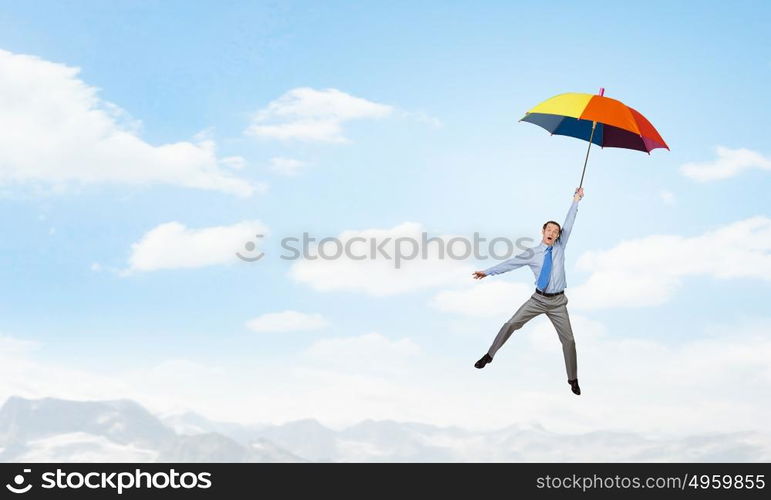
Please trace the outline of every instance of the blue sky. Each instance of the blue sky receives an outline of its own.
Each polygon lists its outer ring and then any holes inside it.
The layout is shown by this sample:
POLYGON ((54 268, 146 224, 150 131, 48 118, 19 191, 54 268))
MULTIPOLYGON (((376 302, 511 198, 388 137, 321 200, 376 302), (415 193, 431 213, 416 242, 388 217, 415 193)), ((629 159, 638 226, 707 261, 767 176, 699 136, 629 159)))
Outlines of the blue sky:
MULTIPOLYGON (((75 78, 126 113, 116 124, 153 147, 207 138, 216 145, 216 158, 240 156, 247 166, 224 171, 248 183, 266 185, 268 191, 247 196, 171 183, 54 181, 42 175, 17 178, 0 170, 0 335, 39 345, 29 356, 38 363, 86 370, 88 377, 116 377, 176 360, 217 367, 290 366, 317 343, 377 332, 389 348, 407 338, 422 350, 415 362, 457 367, 459 381, 481 376, 469 369, 519 303, 513 300, 509 311, 482 317, 452 313, 430 305, 442 290, 470 290, 475 284, 459 266, 457 281, 378 297, 351 286, 325 292, 291 276, 293 263, 278 259, 280 237, 311 232, 321 237, 416 222, 432 234, 534 237, 545 219, 563 220, 579 178, 586 143, 550 135, 518 120, 533 105, 557 93, 605 91, 646 114, 668 143, 672 151, 592 150, 585 183, 586 192, 567 254, 568 287, 586 285, 596 269, 578 264, 586 252, 612 251, 624 243, 667 234, 689 239, 758 216, 762 217, 756 242, 739 239, 737 259, 749 252, 760 269, 754 276, 700 269, 681 278, 659 302, 615 307, 586 306, 575 311, 616 341, 640 339, 688 352, 688 342, 747 328, 758 332, 761 349, 768 345, 768 232, 769 145, 769 6, 759 2, 706 2, 696 11, 691 3, 647 2, 644 9, 613 1, 592 6, 570 2, 400 2, 396 3, 300 2, 42 2, 1 2, 0 50, 80 70, 75 78), (269 227, 264 260, 120 274, 128 265, 133 247, 153 228, 174 221, 194 230, 254 220, 269 227), (258 111, 297 88, 332 89, 391 109, 388 117, 355 119, 341 124, 345 142, 273 139, 246 134, 258 111), (248 319, 285 310, 322 315, 330 326, 321 330, 265 333, 248 329, 248 319), (744 149, 761 158, 728 178, 700 182, 682 173, 683 164, 718 165, 717 146, 728 148, 728 164, 744 149), (283 176, 269 168, 277 156, 307 163, 298 176, 283 176)), ((413 413, 393 399, 390 412, 352 408, 318 414, 331 420, 341 415, 443 420, 429 411, 413 413)), ((256 409, 249 417, 279 420, 313 413, 298 381, 297 400, 275 413, 256 409)), ((562 379, 560 352, 549 351, 550 368, 516 367, 527 380, 562 379)), ((213 397, 174 402, 222 418, 245 418, 215 409, 213 397)), ((480 386, 492 400, 515 389, 506 378, 480 386)), ((530 272, 522 269, 493 279, 529 287, 530 272)), ((586 366, 596 390, 617 375, 586 366)), ((557 402, 571 395, 557 383, 543 390, 557 402)), ((326 369, 362 353, 333 352, 326 369)), ((0 169, 13 169, 15 158, 0 151, 0 169)), ((141 389, 133 387, 111 395, 142 398, 141 389)), ((744 400, 759 423, 766 410, 744 400)), ((29 389, 8 382, 0 396, 29 389)), ((581 373, 582 332, 576 328, 581 373)), ((759 368, 751 374, 756 381, 769 376, 759 368)), ((145 400, 160 407, 161 392, 145 400)), ((727 237, 725 250, 737 249, 736 241, 727 237)), ((36 395, 45 395, 45 380, 40 379, 36 395)), ((12 83, 18 74, 6 72, 3 81, 12 83)), ((394 276, 410 280, 417 269, 394 276)), ((621 280, 619 290, 639 287, 621 280)), ((433 391, 428 375, 421 390, 433 391)), ((464 263, 476 269, 493 264, 464 263)), ((501 353, 518 349, 512 341, 501 353)))

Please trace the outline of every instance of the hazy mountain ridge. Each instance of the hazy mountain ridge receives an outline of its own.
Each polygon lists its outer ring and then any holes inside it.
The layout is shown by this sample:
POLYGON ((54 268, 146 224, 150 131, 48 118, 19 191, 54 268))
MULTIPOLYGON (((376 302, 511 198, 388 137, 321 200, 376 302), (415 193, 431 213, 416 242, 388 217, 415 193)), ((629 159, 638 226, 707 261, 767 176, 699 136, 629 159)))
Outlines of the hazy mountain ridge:
POLYGON ((312 419, 294 421, 279 425, 256 424, 246 425, 213 421, 192 412, 158 418, 135 402, 127 400, 82 402, 48 398, 35 400, 11 396, 0 409, 0 461, 23 462, 47 461, 174 462, 474 462, 669 462, 766 462, 771 461, 771 434, 758 432, 715 433, 678 437, 673 439, 655 438, 632 432, 599 431, 581 434, 557 434, 537 425, 512 425, 502 429, 481 432, 452 427, 441 427, 420 423, 366 420, 339 431, 331 429, 312 419))
POLYGON ((43 461, 182 462, 295 462, 304 460, 271 443, 265 442, 257 447, 237 441, 221 433, 205 431, 190 435, 180 435, 137 403, 127 400, 105 401, 70 401, 51 398, 32 400, 11 396, 0 409, 0 461, 25 462, 43 461))
POLYGON ((454 427, 440 427, 420 423, 366 420, 340 431, 331 430, 313 419, 299 420, 280 425, 231 426, 228 431, 221 423, 209 421, 200 415, 189 414, 164 418, 170 426, 185 426, 186 417, 194 419, 200 429, 220 429, 226 434, 231 431, 248 440, 262 438, 312 461, 351 462, 569 462, 666 462, 670 461, 705 462, 766 462, 771 460, 771 434, 756 432, 715 433, 679 437, 675 439, 655 438, 631 432, 599 431, 581 434, 562 434, 551 432, 539 425, 512 425, 502 429, 480 432, 454 427))

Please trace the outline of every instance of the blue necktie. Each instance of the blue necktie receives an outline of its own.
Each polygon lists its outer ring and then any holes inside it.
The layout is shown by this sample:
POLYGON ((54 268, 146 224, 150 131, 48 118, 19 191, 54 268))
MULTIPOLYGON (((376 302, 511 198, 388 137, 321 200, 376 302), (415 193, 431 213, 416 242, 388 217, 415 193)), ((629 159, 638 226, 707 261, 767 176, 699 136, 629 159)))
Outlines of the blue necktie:
POLYGON ((551 252, 553 247, 549 246, 545 251, 544 262, 537 281, 537 286, 541 291, 545 291, 547 286, 549 282, 552 265, 552 256, 551 252))

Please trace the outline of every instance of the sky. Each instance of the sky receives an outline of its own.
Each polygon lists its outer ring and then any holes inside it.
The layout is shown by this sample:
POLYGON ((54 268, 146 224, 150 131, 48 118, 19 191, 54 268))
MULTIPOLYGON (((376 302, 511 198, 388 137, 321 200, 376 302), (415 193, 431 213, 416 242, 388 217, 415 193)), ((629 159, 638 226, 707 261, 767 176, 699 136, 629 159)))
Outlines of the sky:
POLYGON ((618 2, 422 2, 356 2, 4 1, 0 3, 0 385, 0 397, 132 398, 159 412, 192 410, 218 420, 276 423, 312 417, 334 427, 372 417, 483 429, 533 421, 560 432, 625 429, 675 433, 763 429, 771 413, 768 398, 759 398, 771 381, 771 314, 771 215, 765 194, 771 186, 771 150, 768 144, 771 6, 764 2, 703 2, 697 11, 687 2, 647 2, 644 9, 618 2), (518 120, 537 103, 562 92, 596 93, 600 89, 644 113, 665 139, 671 150, 637 151, 592 148, 566 262, 569 308, 576 340, 581 397, 570 394, 557 335, 543 316, 516 332, 486 369, 473 369, 501 326, 532 292, 533 275, 526 268, 474 282, 470 272, 492 266, 496 259, 414 260, 399 268, 381 260, 283 260, 282 238, 416 236, 538 238, 543 221, 564 219, 580 177, 587 143, 555 135, 518 120), (235 252, 265 255, 255 262, 240 261, 235 252))

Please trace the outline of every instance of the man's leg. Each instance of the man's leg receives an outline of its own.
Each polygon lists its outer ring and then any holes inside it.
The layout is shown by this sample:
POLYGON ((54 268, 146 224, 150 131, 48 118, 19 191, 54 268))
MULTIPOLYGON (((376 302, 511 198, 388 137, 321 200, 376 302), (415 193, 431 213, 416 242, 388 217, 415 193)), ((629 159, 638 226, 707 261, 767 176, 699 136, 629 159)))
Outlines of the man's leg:
POLYGON ((577 380, 577 358, 574 338, 566 305, 568 300, 563 294, 564 300, 564 304, 549 310, 546 313, 557 331, 562 345, 568 380, 577 380))
POLYGON ((497 352, 508 339, 515 330, 519 329, 527 322, 539 314, 546 312, 546 307, 540 302, 531 297, 527 300, 501 328, 488 351, 488 355, 493 358, 497 352))

